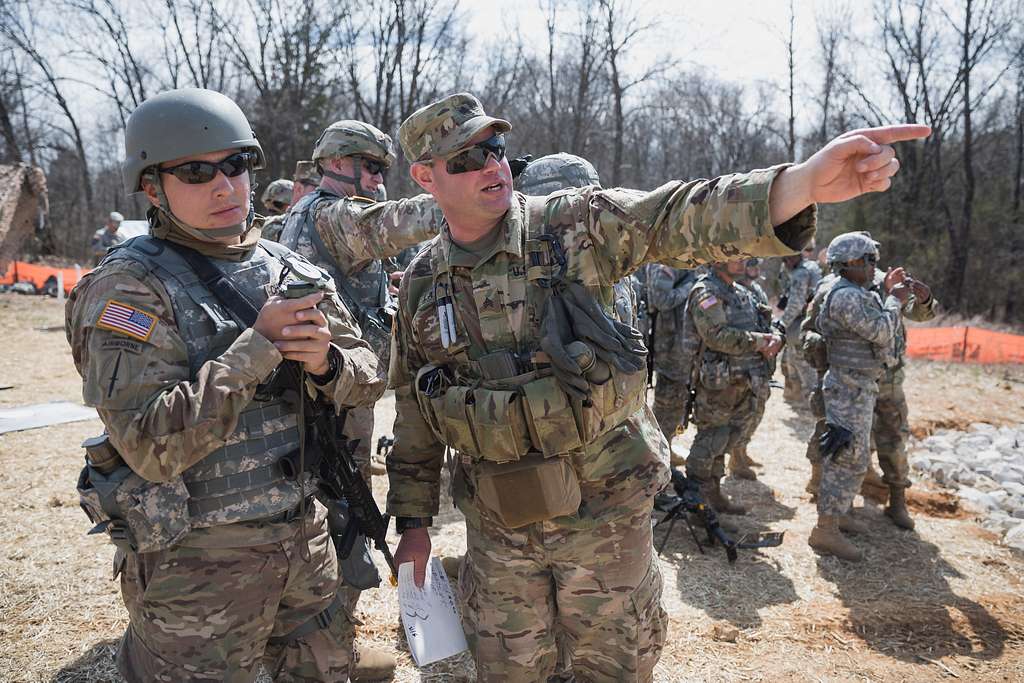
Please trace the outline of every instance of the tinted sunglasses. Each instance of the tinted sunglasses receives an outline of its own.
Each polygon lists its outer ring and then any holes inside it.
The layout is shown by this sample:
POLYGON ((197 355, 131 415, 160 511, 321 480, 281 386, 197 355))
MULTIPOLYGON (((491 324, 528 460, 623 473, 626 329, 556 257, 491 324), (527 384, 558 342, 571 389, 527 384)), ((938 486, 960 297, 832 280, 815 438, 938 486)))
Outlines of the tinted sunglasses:
POLYGON ((361 157, 362 165, 364 169, 372 175, 380 174, 383 175, 388 169, 387 165, 378 160, 367 157, 361 157))
POLYGON ((489 138, 461 151, 446 161, 446 169, 449 174, 457 174, 481 170, 486 166, 488 159, 492 154, 499 163, 505 156, 506 146, 504 134, 495 134, 489 138))
POLYGON ((173 175, 182 182, 188 184, 202 184, 210 182, 216 177, 218 170, 231 179, 251 169, 257 158, 256 154, 249 152, 238 152, 227 157, 219 162, 191 161, 169 168, 159 168, 159 172, 173 175))

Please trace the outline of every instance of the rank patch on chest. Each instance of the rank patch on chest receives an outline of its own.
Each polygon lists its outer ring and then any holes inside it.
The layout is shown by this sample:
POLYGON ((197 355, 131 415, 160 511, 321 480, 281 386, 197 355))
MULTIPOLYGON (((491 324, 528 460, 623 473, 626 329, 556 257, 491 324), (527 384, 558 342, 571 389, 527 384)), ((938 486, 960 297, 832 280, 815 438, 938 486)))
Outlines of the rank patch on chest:
POLYGON ((702 310, 706 310, 711 307, 718 303, 718 299, 714 296, 709 296, 709 297, 700 302, 699 305, 702 310))
POLYGON ((157 323, 156 317, 132 306, 115 300, 108 300, 99 318, 96 323, 96 327, 119 333, 141 341, 148 341, 157 323))

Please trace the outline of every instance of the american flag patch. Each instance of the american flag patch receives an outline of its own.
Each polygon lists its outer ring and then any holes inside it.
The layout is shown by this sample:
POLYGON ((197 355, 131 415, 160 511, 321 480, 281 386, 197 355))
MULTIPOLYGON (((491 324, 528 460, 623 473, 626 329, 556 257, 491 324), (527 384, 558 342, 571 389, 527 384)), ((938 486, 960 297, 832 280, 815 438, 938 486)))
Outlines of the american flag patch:
POLYGON ((716 297, 712 295, 700 302, 699 305, 702 310, 706 310, 712 306, 713 306, 719 302, 716 297))
POLYGON ((156 325, 156 317, 131 306, 114 300, 109 300, 105 306, 97 322, 96 327, 120 333, 141 341, 148 341, 156 325))

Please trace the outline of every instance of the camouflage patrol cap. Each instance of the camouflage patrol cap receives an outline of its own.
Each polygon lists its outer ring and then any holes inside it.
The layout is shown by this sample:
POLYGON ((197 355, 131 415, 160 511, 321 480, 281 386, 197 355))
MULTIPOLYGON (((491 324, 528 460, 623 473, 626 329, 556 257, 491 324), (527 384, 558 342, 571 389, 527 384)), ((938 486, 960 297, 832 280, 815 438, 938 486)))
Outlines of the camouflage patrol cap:
POLYGON ((837 263, 846 263, 870 255, 878 256, 878 242, 873 239, 868 231, 856 231, 841 234, 834 238, 830 243, 827 249, 827 260, 830 264, 837 263))
POLYGON ((259 142, 245 115, 234 101, 219 92, 197 88, 184 88, 162 92, 142 102, 128 118, 125 131, 125 159, 122 165, 122 175, 125 192, 129 194, 141 191, 140 177, 147 168, 178 158, 236 148, 246 149, 256 153, 256 161, 252 168, 259 169, 265 167, 265 157, 259 142))
POLYGON ((321 174, 316 170, 315 162, 306 160, 301 160, 296 162, 295 170, 293 174, 293 181, 298 183, 316 186, 321 182, 321 174))
POLYGON ((293 181, 286 179, 277 179, 270 183, 264 191, 261 197, 261 202, 266 205, 272 202, 278 202, 284 204, 290 204, 291 202, 293 187, 293 181))
POLYGON ((389 167, 394 163, 396 156, 391 137, 370 124, 354 120, 341 120, 333 123, 325 129, 315 144, 312 156, 313 161, 329 158, 337 158, 349 156, 363 156, 377 160, 389 167))
POLYGON ((589 161, 581 157, 566 153, 557 153, 542 157, 529 163, 524 171, 520 174, 515 183, 517 189, 527 195, 544 196, 570 187, 601 186, 601 181, 595 168, 589 161))
POLYGON ((507 121, 486 115, 479 100, 470 93, 457 93, 421 108, 408 117, 399 128, 399 139, 406 157, 410 162, 423 161, 430 157, 447 158, 465 147, 469 141, 488 126, 494 126, 500 134, 511 130, 511 124, 507 121))

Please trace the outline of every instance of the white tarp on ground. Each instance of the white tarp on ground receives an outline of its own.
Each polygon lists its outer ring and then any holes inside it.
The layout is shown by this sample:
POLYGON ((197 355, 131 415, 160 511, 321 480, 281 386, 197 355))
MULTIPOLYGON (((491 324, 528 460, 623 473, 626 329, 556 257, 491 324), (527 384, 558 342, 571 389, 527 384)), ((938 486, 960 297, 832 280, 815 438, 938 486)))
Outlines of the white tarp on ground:
POLYGON ((94 408, 66 401, 39 404, 0 409, 0 434, 31 429, 64 423, 97 418, 98 416, 94 408))

